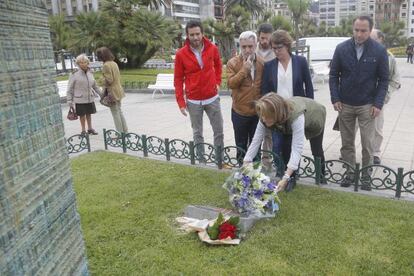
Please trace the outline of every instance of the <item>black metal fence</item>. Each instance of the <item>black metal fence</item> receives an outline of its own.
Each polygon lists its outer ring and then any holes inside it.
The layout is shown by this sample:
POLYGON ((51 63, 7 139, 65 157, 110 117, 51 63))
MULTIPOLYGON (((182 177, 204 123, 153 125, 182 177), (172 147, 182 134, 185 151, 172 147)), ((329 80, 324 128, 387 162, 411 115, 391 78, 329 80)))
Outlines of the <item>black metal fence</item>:
MULTIPOLYGON (((236 146, 216 147, 208 143, 196 144, 192 141, 188 142, 180 139, 163 139, 156 136, 139 135, 134 133, 120 133, 114 130, 109 130, 103 129, 105 150, 112 148, 118 148, 125 152, 141 152, 145 158, 151 155, 164 156, 168 162, 172 159, 183 160, 188 160, 193 166, 198 162, 204 164, 210 164, 216 166, 220 169, 224 167, 229 168, 241 167, 243 161, 237 158, 237 153, 243 153, 244 150, 236 146), (200 147, 204 149, 204 154, 198 154, 196 149, 200 147)), ((337 184, 342 184, 350 174, 353 178, 351 184, 356 192, 367 186, 371 189, 380 190, 389 190, 394 191, 395 198, 400 198, 402 193, 414 194, 414 170, 405 172, 403 168, 398 168, 396 171, 386 166, 380 165, 372 165, 361 168, 358 162, 354 168, 351 164, 341 160, 329 160, 325 161, 325 173, 323 176, 321 170, 322 164, 319 158, 313 159, 306 156, 302 156, 301 164, 297 174, 301 178, 309 178, 314 180, 315 184, 319 185, 326 182, 337 184)), ((85 151, 90 152, 90 143, 88 135, 76 135, 69 137, 66 141, 67 149, 69 154, 85 151)), ((275 172, 283 173, 284 167, 284 163, 281 157, 272 152, 261 150, 260 156, 266 156, 273 165, 275 172)))

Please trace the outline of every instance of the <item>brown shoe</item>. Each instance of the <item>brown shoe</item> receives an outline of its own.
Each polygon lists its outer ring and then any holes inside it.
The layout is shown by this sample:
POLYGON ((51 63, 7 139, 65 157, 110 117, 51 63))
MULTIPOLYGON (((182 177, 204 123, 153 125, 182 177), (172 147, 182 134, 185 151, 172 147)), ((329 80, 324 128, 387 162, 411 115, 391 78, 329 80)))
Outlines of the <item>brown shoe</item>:
POLYGON ((97 133, 94 129, 89 129, 88 132, 88 134, 94 135, 98 135, 98 131, 97 133))

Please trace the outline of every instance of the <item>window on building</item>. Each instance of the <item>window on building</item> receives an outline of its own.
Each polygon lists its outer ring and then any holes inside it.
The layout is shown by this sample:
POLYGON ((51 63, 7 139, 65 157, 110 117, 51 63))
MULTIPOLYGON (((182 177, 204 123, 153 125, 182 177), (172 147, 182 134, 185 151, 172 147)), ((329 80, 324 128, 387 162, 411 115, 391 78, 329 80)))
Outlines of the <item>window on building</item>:
POLYGON ((406 13, 402 13, 401 15, 402 17, 406 17, 406 13))

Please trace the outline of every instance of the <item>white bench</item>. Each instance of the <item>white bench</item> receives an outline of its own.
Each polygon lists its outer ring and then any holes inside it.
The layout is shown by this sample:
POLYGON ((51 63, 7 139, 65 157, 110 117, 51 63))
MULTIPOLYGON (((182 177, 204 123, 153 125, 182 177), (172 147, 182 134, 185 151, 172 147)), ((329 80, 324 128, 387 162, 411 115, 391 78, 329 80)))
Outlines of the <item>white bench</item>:
POLYGON ((70 81, 66 80, 64 81, 57 81, 58 92, 61 99, 62 98, 66 98, 67 94, 68 82, 70 81))
POLYGON ((158 74, 156 78, 156 83, 148 86, 149 89, 154 89, 152 96, 153 99, 154 97, 156 92, 158 91, 162 94, 164 95, 164 91, 162 90, 173 90, 175 89, 174 84, 174 75, 172 74, 158 74))
POLYGON ((325 79, 328 79, 330 70, 329 66, 327 62, 318 62, 316 63, 311 63, 311 67, 313 70, 313 80, 315 81, 318 79, 322 80, 323 85, 325 83, 325 79))

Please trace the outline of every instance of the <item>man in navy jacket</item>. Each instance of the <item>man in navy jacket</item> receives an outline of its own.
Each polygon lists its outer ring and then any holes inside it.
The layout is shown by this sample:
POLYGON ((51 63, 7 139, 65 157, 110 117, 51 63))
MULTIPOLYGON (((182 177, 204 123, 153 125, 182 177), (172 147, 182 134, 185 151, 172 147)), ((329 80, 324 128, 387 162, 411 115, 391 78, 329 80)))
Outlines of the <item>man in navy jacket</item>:
MULTIPOLYGON (((381 44, 371 39, 370 36, 373 26, 373 22, 371 18, 367 16, 358 16, 353 23, 353 37, 337 46, 331 64, 329 83, 331 95, 331 100, 335 110, 339 112, 339 127, 342 141, 341 154, 343 160, 354 166, 356 162, 355 151, 355 136, 356 132, 355 125, 358 118, 361 135, 362 155, 362 166, 365 167, 372 164, 373 152, 374 120, 379 114, 383 105, 388 85, 388 58, 386 50, 381 44)), ((363 183, 362 189, 371 190, 368 185, 369 175, 369 171, 363 171, 362 179, 363 183)), ((349 174, 341 186, 345 187, 349 186, 353 180, 353 175, 349 174)))

